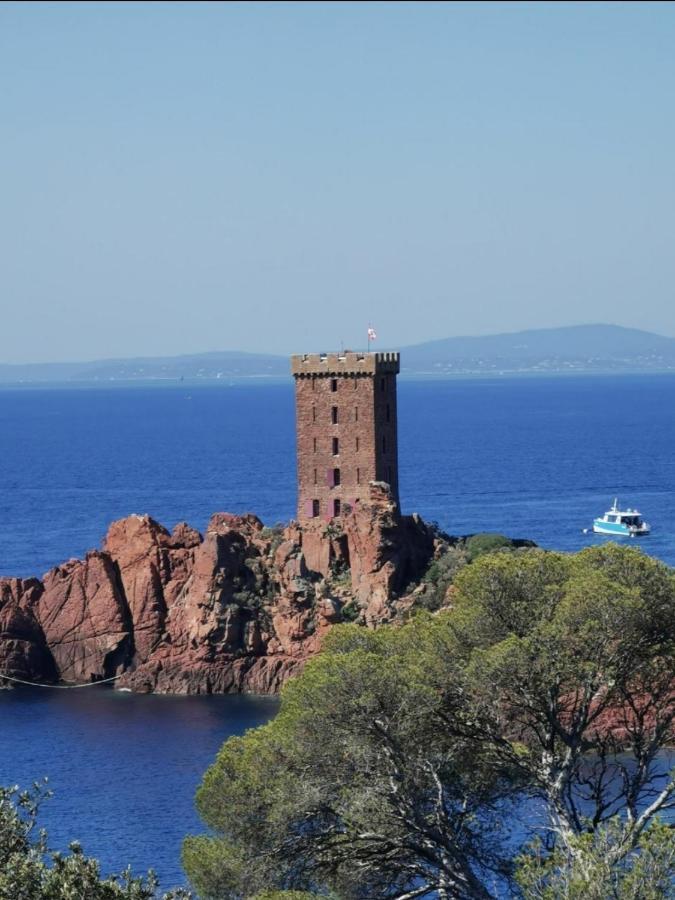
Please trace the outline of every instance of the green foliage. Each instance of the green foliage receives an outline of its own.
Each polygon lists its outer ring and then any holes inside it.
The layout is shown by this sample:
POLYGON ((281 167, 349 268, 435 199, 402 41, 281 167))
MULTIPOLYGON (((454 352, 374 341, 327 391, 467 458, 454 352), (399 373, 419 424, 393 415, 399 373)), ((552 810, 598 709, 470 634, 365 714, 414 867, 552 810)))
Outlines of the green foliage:
POLYGON ((489 749, 484 754, 443 728, 443 719, 455 700, 446 691, 453 669, 453 654, 447 653, 446 635, 431 619, 419 618, 405 628, 370 631, 349 624, 334 628, 326 640, 326 652, 309 663, 302 677, 290 682, 283 693, 281 712, 272 723, 226 743, 206 775, 196 799, 205 824, 224 837, 217 871, 210 867, 219 850, 211 843, 204 864, 193 842, 185 863, 190 879, 204 897, 219 897, 219 883, 236 883, 240 872, 246 873, 233 897, 246 897, 252 889, 334 889, 339 896, 395 897, 415 879, 427 880, 431 890, 457 882, 474 883, 474 869, 503 869, 496 807, 508 802, 518 780, 505 774, 489 749))
POLYGON ((467 554, 462 546, 449 546, 442 555, 431 563, 422 580, 427 587, 426 592, 420 596, 419 605, 428 610, 433 611, 438 610, 444 603, 449 588, 458 573, 468 562, 467 554))
MULTIPOLYGON (((448 590, 461 570, 485 554, 502 551, 512 551, 516 549, 515 542, 501 534, 480 533, 446 546, 442 553, 432 561, 422 579, 422 583, 427 589, 417 597, 416 607, 431 611, 435 611, 447 604, 448 590)), ((417 585, 411 583, 405 593, 411 593, 417 585)))
MULTIPOLYGON (((675 583, 672 570, 632 548, 604 545, 571 556, 535 549, 485 553, 453 573, 453 608, 433 615, 421 614, 404 626, 371 631, 351 625, 336 626, 327 636, 323 650, 285 690, 277 719, 224 745, 198 791, 197 808, 215 836, 187 840, 184 855, 187 873, 204 898, 244 898, 264 890, 335 891, 340 898, 399 898, 418 891, 445 898, 491 898, 496 874, 529 900, 563 897, 651 897, 672 895, 673 837, 653 817, 673 805, 675 783, 658 775, 658 753, 674 741, 672 687, 675 682, 675 583), (524 792, 548 811, 546 842, 521 853, 518 864, 503 842, 524 792)), ((429 583, 442 584, 447 574, 439 566, 429 583)))
POLYGON ((536 550, 483 557, 458 575, 451 627, 463 656, 469 696, 476 716, 491 734, 506 740, 499 755, 519 757, 532 793, 547 803, 552 823, 551 859, 575 860, 569 875, 572 886, 588 868, 578 841, 614 872, 641 872, 633 861, 647 856, 642 841, 655 812, 671 807, 675 789, 673 780, 657 778, 659 752, 674 741, 672 692, 675 681, 675 583, 672 570, 633 548, 603 545, 572 556, 536 550), (607 843, 615 834, 608 825, 619 812, 627 818, 621 839, 611 851, 607 843))
POLYGON ((270 891, 262 891, 250 900, 318 900, 319 895, 303 891, 287 890, 274 890, 270 891))
POLYGON ((351 623, 357 621, 361 614, 361 610, 356 602, 352 600, 352 601, 343 605, 340 612, 342 619, 345 623, 351 623))
POLYGON ((519 861, 517 878, 524 900, 655 900, 661 900, 674 895, 673 878, 675 871, 675 844, 672 828, 656 820, 643 832, 634 851, 627 855, 622 854, 622 846, 627 838, 627 828, 616 818, 597 830, 574 837, 569 845, 573 853, 564 853, 560 848, 549 854, 543 851, 541 841, 532 845, 519 861))
MULTIPOLYGON (((146 878, 135 878, 128 869, 121 874, 102 878, 97 860, 86 857, 78 843, 72 843, 65 854, 48 851, 46 832, 37 829, 37 818, 41 802, 49 796, 44 784, 35 784, 32 790, 19 792, 17 788, 0 788, 0 900, 157 900, 158 881, 151 871, 146 878)), ((190 894, 181 889, 164 895, 164 900, 189 900, 190 894)))
POLYGON ((232 601, 238 606, 253 610, 261 608, 268 599, 250 590, 245 589, 243 590, 234 592, 232 596, 232 601))
POLYGON ((283 541, 284 537, 284 532, 286 527, 284 523, 275 523, 275 526, 267 526, 262 529, 261 536, 270 541, 269 556, 273 557, 276 551, 283 541))
POLYGON ((330 565, 330 581, 333 586, 338 587, 346 587, 351 585, 352 580, 351 571, 347 562, 344 558, 336 558, 331 560, 330 565))
POLYGON ((511 540, 502 534, 485 532, 472 535, 466 539, 465 544, 468 560, 472 562, 482 555, 502 549, 510 549, 513 545, 511 540))
POLYGON ((234 845, 219 837, 201 835, 186 838, 183 843, 181 859, 184 870, 189 873, 194 887, 199 897, 225 898, 236 895, 239 885, 245 882, 246 876, 243 856, 234 845), (223 865, 223 860, 227 860, 227 865, 223 865))

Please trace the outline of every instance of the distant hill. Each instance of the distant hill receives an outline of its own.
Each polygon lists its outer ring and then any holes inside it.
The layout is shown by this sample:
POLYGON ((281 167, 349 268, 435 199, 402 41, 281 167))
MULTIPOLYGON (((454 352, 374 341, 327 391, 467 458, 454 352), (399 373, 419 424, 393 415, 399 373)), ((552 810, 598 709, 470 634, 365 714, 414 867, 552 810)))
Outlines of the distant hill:
POLYGON ((156 357, 109 360, 80 363, 55 363, 12 365, 0 363, 0 383, 111 382, 194 379, 227 379, 241 377, 283 376, 289 373, 288 357, 230 351, 170 357, 156 357))
POLYGON ((675 339, 644 331, 611 325, 597 324, 525 331, 476 337, 457 337, 438 340, 407 347, 402 351, 402 370, 412 374, 446 374, 540 372, 554 373, 575 371, 579 372, 658 371, 675 370, 675 339))
MULTIPOLYGON (((452 337, 400 348, 403 374, 414 375, 492 374, 585 372, 591 373, 675 371, 675 339, 639 330, 600 324, 525 331, 476 337, 452 337)), ((287 377, 289 373, 289 357, 231 351, 169 357, 153 357, 77 363, 28 364, 19 365, 0 364, 0 384, 22 383, 97 382, 101 383, 184 380, 208 380, 245 378, 287 377)))

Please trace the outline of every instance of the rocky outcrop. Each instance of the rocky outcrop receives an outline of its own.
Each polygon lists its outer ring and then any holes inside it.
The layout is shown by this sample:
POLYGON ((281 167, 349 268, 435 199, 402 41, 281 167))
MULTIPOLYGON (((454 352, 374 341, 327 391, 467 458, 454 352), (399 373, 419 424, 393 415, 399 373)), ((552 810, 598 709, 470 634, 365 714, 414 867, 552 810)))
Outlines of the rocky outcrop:
POLYGON ((371 485, 371 503, 357 504, 351 515, 345 518, 344 528, 347 539, 352 586, 357 603, 363 608, 366 625, 376 625, 389 621, 397 615, 396 600, 418 581, 434 554, 435 532, 417 516, 403 517, 399 515, 396 504, 392 501, 386 484, 376 482, 371 485))
POLYGON ((163 635, 168 610, 180 593, 192 571, 195 549, 201 544, 201 534, 184 523, 177 525, 172 534, 149 516, 130 516, 111 525, 104 542, 104 550, 114 561, 131 619, 133 638, 132 663, 144 663, 157 647, 163 635))
POLYGON ((181 591, 169 605, 165 626, 165 639, 145 663, 128 672, 120 684, 136 690, 155 690, 176 693, 247 691, 272 694, 319 648, 321 637, 334 613, 333 607, 316 598, 315 580, 322 578, 307 567, 302 551, 302 532, 292 525, 281 534, 269 532, 255 516, 236 516, 218 513, 210 521, 203 541, 194 553, 192 570, 181 591))
POLYGON ((1 673, 20 680, 47 682, 55 681, 58 677, 55 662, 47 646, 44 634, 36 617, 35 610, 40 597, 43 592, 43 585, 36 579, 26 580, 8 578, 0 580, 0 685, 3 681, 1 673))
MULTIPOLYGON (((195 547, 188 575, 167 606, 164 638, 145 663, 131 670, 122 683, 137 690, 158 690, 181 693, 252 690, 250 670, 258 658, 265 655, 266 644, 261 635, 262 605, 269 587, 269 576, 263 559, 270 541, 263 536, 263 525, 256 517, 219 514, 212 517, 203 540, 195 547)), ((267 686, 269 674, 264 680, 267 686)))
POLYGON ((47 573, 44 579, 44 588, 35 607, 37 618, 62 680, 69 682, 84 682, 108 678, 123 671, 131 643, 131 624, 127 608, 114 564, 107 554, 93 550, 82 560, 71 560, 47 573))
POLYGON ((59 679, 69 682, 84 682, 119 676, 118 686, 135 690, 178 693, 249 692, 273 693, 318 650, 328 629, 347 618, 373 627, 396 619, 411 603, 404 590, 421 577, 439 545, 434 531, 417 517, 401 517, 384 484, 374 483, 369 501, 361 502, 339 520, 267 530, 256 516, 213 515, 204 536, 183 523, 170 532, 148 516, 130 516, 111 525, 101 551, 91 551, 84 560, 72 560, 48 572, 43 581, 0 580, 0 672, 23 671, 33 680, 59 679))

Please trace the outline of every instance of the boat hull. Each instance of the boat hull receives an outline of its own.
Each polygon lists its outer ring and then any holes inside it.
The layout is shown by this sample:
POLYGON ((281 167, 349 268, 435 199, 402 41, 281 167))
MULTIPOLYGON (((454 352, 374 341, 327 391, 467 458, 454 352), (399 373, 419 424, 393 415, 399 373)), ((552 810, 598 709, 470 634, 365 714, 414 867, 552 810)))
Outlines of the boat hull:
POLYGON ((650 533, 649 527, 631 528, 620 523, 612 523, 596 520, 593 524, 593 529, 594 533, 616 536, 627 536, 625 537, 645 535, 650 533))

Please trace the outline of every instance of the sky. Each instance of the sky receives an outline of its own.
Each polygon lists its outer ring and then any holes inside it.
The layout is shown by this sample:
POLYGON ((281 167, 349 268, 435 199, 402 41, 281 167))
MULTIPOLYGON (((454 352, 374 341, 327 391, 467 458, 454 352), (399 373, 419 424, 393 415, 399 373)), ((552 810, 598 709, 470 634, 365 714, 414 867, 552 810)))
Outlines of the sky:
POLYGON ((675 4, 176 3, 5 3, 0 4, 0 363, 59 361, 233 350, 283 353, 364 345, 368 323, 373 323, 381 349, 443 337, 605 321, 675 336, 675 4))

